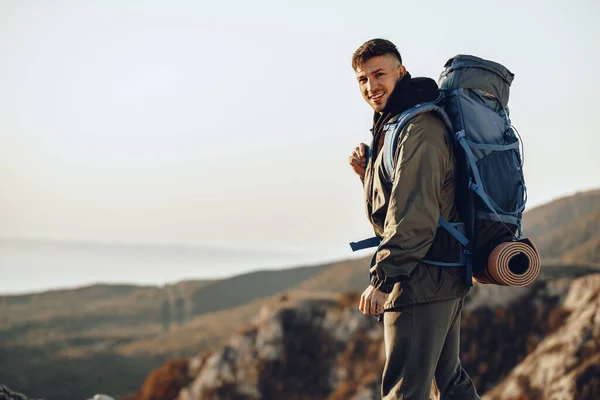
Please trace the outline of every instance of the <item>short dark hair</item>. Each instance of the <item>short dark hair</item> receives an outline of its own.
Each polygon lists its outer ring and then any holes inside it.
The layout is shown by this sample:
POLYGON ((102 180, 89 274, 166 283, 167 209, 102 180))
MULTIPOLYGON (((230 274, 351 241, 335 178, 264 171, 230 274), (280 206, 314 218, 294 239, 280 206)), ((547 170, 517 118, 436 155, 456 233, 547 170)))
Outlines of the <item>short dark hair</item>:
POLYGON ((357 49, 353 55, 352 60, 352 66, 355 71, 363 64, 373 57, 390 54, 396 57, 402 65, 402 58, 396 46, 391 42, 385 39, 377 38, 366 42, 357 49))

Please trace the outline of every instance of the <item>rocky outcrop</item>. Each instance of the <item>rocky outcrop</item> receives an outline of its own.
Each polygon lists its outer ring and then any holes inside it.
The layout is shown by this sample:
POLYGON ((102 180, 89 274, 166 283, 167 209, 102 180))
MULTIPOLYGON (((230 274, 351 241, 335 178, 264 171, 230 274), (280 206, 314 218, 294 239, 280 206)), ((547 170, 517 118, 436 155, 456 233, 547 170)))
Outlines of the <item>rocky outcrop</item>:
MULTIPOLYGON (((265 308, 255 326, 235 338, 225 347, 202 359, 195 360, 198 372, 193 383, 181 393, 179 400, 242 398, 247 399, 379 399, 380 374, 384 361, 382 326, 373 318, 366 317, 357 310, 358 295, 347 295, 336 301, 306 301, 274 311, 265 308)), ((462 321, 461 360, 481 393, 491 389, 537 346, 546 336, 560 327, 570 312, 561 306, 567 296, 573 277, 539 281, 529 287, 516 289, 491 285, 478 285, 469 294, 462 321)))
MULTIPOLYGON (((226 346, 191 360, 188 365, 192 382, 181 390, 176 400, 247 399, 289 399, 370 400, 379 398, 380 378, 384 360, 382 323, 357 311, 358 295, 340 295, 337 299, 306 299, 294 302, 286 297, 277 305, 265 306, 253 325, 230 340, 226 346)), ((513 399, 593 399, 598 393, 600 364, 600 274, 586 274, 580 277, 565 275, 556 271, 548 271, 553 278, 541 279, 527 288, 504 288, 492 285, 477 285, 468 295, 462 320, 461 357, 463 365, 486 400, 513 399)))
POLYGON ((368 318, 361 314, 354 305, 358 302, 357 296, 342 296, 341 301, 329 300, 304 301, 293 307, 283 307, 274 312, 265 307, 254 327, 233 339, 227 346, 211 354, 202 360, 195 360, 198 371, 194 382, 180 393, 179 400, 216 399, 234 398, 241 399, 355 399, 373 398, 373 390, 379 391, 379 377, 382 364, 381 346, 383 330, 374 318, 368 318))
POLYGON ((484 393, 491 389, 544 340, 546 336, 560 327, 569 313, 562 306, 573 279, 568 277, 550 280, 540 280, 525 288, 512 288, 493 285, 477 285, 468 296, 461 324, 461 362, 475 384, 479 393, 484 393))
POLYGON ((516 399, 581 400, 600 399, 600 273, 587 277, 577 279, 570 284, 566 298, 561 306, 562 313, 569 315, 558 329, 546 337, 510 374, 504 381, 484 396, 486 400, 516 399))

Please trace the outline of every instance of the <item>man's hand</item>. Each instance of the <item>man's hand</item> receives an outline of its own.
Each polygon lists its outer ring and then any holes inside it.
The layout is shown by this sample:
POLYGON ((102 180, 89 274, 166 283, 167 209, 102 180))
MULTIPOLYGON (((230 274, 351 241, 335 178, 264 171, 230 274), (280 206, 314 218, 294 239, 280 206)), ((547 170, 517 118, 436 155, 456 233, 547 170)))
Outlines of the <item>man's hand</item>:
POLYGON ((362 313, 366 315, 378 315, 383 313, 384 309, 384 304, 388 298, 388 294, 374 288, 370 284, 361 296, 359 308, 362 313))
POLYGON ((366 154, 368 146, 364 143, 360 143, 359 147, 356 147, 352 154, 349 158, 349 163, 354 172, 360 177, 364 178, 366 166, 366 154))

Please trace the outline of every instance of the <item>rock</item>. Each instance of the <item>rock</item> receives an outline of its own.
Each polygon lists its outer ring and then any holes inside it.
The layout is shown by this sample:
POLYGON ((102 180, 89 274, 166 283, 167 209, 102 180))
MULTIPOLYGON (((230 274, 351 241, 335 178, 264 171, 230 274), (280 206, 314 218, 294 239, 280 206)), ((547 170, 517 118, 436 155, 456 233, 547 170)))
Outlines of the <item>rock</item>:
MULTIPOLYGON (((307 299, 300 301, 284 301, 273 307, 264 307, 255 321, 248 329, 232 338, 226 345, 202 357, 193 358, 189 364, 193 381, 179 392, 178 400, 247 399, 288 399, 367 400, 380 398, 381 374, 384 363, 383 326, 374 318, 365 316, 357 310, 358 294, 341 296, 338 300, 324 299, 307 299)), ((591 274, 580 278, 561 275, 557 278, 539 280, 529 287, 518 290, 487 285, 477 285, 468 296, 461 324, 461 362, 486 400, 507 399, 596 399, 600 385, 600 274, 591 274)))
POLYGON ((509 398, 530 398, 571 400, 596 399, 600 397, 600 340, 600 273, 572 281, 562 308, 563 307, 571 312, 562 326, 542 340, 534 351, 525 358, 510 374, 505 380, 483 397, 487 400, 497 400, 509 398))
MULTIPOLYGON (((232 398, 255 399, 298 398, 326 398, 336 390, 340 383, 357 374, 349 369, 354 365, 345 363, 355 355, 366 355, 369 351, 379 356, 382 336, 382 329, 373 318, 364 317, 355 307, 351 309, 331 300, 306 300, 293 307, 285 307, 275 311, 270 316, 264 307, 256 325, 231 340, 227 346, 213 353, 200 370, 193 383, 180 394, 179 400, 202 400, 232 398), (376 349, 367 351, 370 346, 376 349)), ((381 360, 375 360, 380 370, 381 360)), ((354 393, 358 387, 349 390, 354 393)))

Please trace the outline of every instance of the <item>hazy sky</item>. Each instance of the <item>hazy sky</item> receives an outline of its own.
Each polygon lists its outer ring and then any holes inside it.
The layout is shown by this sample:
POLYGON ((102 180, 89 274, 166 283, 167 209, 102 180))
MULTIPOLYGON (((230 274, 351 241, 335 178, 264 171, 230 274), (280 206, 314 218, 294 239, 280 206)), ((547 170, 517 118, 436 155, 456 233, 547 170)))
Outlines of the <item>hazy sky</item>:
POLYGON ((510 103, 513 124, 519 129, 525 145, 525 170, 531 207, 565 194, 600 186, 597 67, 600 63, 600 7, 597 1, 323 1, 50 1, 0 0, 0 128, 0 237, 229 246, 254 249, 280 248, 336 256, 350 255, 347 242, 372 233, 364 214, 361 185, 346 163, 350 152, 360 142, 369 140, 371 111, 360 95, 350 63, 352 52, 367 39, 384 37, 397 43, 410 74, 437 78, 446 60, 461 52, 499 61, 515 74, 510 103))

